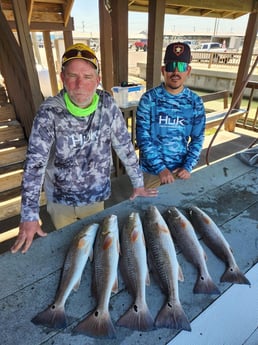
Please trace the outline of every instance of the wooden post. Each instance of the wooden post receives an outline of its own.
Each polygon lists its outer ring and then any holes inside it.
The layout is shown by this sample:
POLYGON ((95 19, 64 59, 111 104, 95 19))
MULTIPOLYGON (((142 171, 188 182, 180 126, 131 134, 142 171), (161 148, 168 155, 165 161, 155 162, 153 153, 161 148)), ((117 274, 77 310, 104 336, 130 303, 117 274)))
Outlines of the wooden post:
POLYGON ((100 43, 101 65, 101 70, 102 84, 104 89, 110 92, 113 85, 114 87, 113 74, 113 60, 112 39, 112 35, 111 18, 110 14, 104 4, 104 0, 99 0, 99 9, 100 43))
POLYGON ((52 92, 52 95, 54 95, 58 93, 58 85, 56 76, 56 72, 54 60, 53 55, 52 44, 50 34, 50 32, 46 32, 44 31, 43 33, 44 43, 46 54, 47 61, 49 74, 52 92))
POLYGON ((146 81, 146 87, 147 89, 151 88, 160 84, 161 80, 161 70, 160 70, 162 63, 163 36, 164 25, 165 7, 166 0, 153 0, 149 2, 149 10, 148 33, 148 49, 147 58, 146 81), (157 69, 153 67, 158 66, 157 69))
POLYGON ((13 0, 13 7, 17 28, 18 35, 21 49, 24 59, 25 68, 28 79, 31 96, 31 100, 34 111, 36 112, 41 103, 43 99, 41 92, 40 87, 36 66, 32 45, 27 17, 27 13, 26 0, 13 0))
POLYGON ((239 66, 235 85, 233 93, 232 98, 231 104, 233 104, 237 101, 234 108, 239 108, 241 103, 241 96, 239 99, 239 96, 243 89, 250 66, 253 50, 256 40, 257 33, 258 27, 258 12, 253 12, 255 13, 250 13, 246 31, 245 36, 240 63, 239 66))
POLYGON ((128 81, 128 0, 111 0, 111 9, 112 31, 112 38, 113 60, 113 81, 115 85, 120 85, 124 81, 128 81))
MULTIPOLYGON (((1 34, 0 39, 0 69, 5 81, 6 87, 10 101, 13 105, 15 109, 16 117, 21 123, 24 129, 27 138, 29 137, 33 120, 37 110, 37 108, 43 99, 41 94, 34 60, 33 68, 29 68, 29 63, 25 64, 25 59, 22 53, 22 51, 15 38, 1 9, 0 10, 0 30, 1 34), (30 81, 27 74, 35 74, 34 79, 31 75, 30 81), (33 84, 35 84, 35 90, 39 90, 32 93, 33 84), (33 97, 35 93, 36 92, 37 96, 35 100, 33 97), (32 83, 33 79, 35 83, 32 83)), ((18 23, 18 29, 20 26, 18 23)))

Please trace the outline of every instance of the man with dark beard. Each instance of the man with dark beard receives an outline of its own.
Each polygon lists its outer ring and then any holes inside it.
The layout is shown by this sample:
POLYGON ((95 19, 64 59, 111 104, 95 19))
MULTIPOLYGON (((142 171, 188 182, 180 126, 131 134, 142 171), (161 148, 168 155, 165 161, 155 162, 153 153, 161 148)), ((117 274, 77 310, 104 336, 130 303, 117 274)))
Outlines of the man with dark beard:
POLYGON ((156 187, 162 184, 174 183, 175 178, 188 179, 193 168, 197 164, 202 148, 204 138, 205 122, 205 109, 201 98, 195 93, 188 88, 184 86, 184 84, 191 71, 191 53, 190 48, 186 43, 177 42, 167 46, 164 58, 164 64, 160 69, 165 80, 160 85, 147 91, 141 98, 137 109, 136 126, 137 143, 140 151, 140 163, 141 167, 144 172, 144 179, 145 187, 156 187))

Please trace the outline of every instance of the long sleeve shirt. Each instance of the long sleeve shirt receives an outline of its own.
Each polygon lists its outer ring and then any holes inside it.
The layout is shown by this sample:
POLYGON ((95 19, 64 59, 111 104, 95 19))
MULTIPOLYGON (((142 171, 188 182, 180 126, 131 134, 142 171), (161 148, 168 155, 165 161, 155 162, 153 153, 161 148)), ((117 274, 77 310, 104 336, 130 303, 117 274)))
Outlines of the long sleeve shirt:
POLYGON ((105 200, 110 196, 111 190, 110 176, 112 165, 112 147, 122 162, 134 188, 143 186, 143 178, 136 154, 121 111, 113 99, 107 92, 97 90, 99 97, 99 102, 96 111, 88 116, 82 117, 73 116, 66 108, 62 91, 56 96, 47 98, 40 107, 34 120, 30 137, 25 164, 22 187, 21 221, 39 220, 39 200, 43 182, 47 201, 74 206, 81 206, 105 200))
POLYGON ((141 98, 137 108, 136 125, 136 134, 137 142, 140 152, 140 165, 143 171, 155 175, 157 175, 166 168, 172 171, 180 166, 190 172, 197 163, 201 152, 204 138, 205 124, 205 111, 202 99, 188 88, 184 88, 180 94, 173 95, 166 91, 163 82, 161 85, 147 91, 141 98))

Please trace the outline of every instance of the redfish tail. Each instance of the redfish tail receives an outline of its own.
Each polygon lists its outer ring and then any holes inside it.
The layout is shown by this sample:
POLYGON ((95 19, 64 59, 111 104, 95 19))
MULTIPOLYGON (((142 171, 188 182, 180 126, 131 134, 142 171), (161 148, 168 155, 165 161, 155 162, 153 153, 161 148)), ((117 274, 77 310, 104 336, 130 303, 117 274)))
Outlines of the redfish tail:
POLYGON ((211 277, 205 277, 201 275, 200 274, 197 278, 193 291, 196 294, 220 294, 220 291, 218 287, 216 286, 211 277))
POLYGON ((223 274, 220 279, 221 282, 227 282, 231 283, 242 284, 251 285, 250 281, 249 281, 241 271, 238 266, 229 266, 231 267, 227 267, 227 268, 223 274))
POLYGON ((92 313, 91 313, 83 320, 73 329, 73 334, 79 333, 80 334, 84 334, 91 337, 96 337, 109 338, 111 339, 116 337, 116 332, 112 321, 108 312, 101 313, 97 310, 96 310, 92 313))
POLYGON ((116 323, 116 325, 139 331, 149 331, 154 329, 155 328, 154 324, 154 320, 146 304, 144 308, 138 308, 140 307, 135 304, 133 304, 119 319, 116 323))
POLYGON ((56 329, 61 329, 66 327, 67 325, 67 319, 65 313, 64 307, 58 307, 54 304, 53 304, 45 310, 36 315, 36 316, 30 321, 36 325, 40 325, 51 328, 56 329))
POLYGON ((155 322, 155 326, 159 328, 167 328, 171 329, 182 330, 191 331, 191 327, 187 317, 181 305, 182 304, 174 304, 167 301, 163 307, 162 307, 157 316, 155 322))

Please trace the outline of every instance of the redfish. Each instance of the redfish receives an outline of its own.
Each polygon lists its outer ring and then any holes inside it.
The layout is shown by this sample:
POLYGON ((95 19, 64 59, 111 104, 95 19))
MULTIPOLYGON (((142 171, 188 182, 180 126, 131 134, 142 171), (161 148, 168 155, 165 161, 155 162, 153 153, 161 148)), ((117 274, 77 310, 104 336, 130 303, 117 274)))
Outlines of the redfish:
POLYGON ((47 327, 60 329, 67 327, 67 318, 65 312, 65 303, 72 290, 77 291, 80 285, 81 277, 89 256, 92 252, 94 242, 99 225, 100 224, 91 224, 84 227, 74 238, 66 256, 61 279, 54 303, 45 310, 41 312, 32 319, 32 322, 37 325, 42 325, 47 327))
POLYGON ((195 266, 198 271, 198 275, 193 291, 195 293, 215 294, 219 294, 220 292, 218 288, 213 281, 208 271, 206 263, 206 255, 200 243, 199 242, 193 227, 189 220, 175 207, 170 207, 164 215, 166 221, 174 239, 179 246, 185 258, 195 266))
POLYGON ((207 246, 212 250, 215 255, 223 261, 226 265, 226 269, 220 279, 221 282, 225 282, 243 284, 251 285, 249 281, 240 270, 233 255, 233 251, 221 231, 215 223, 206 213, 196 206, 192 206, 188 209, 191 221, 196 231, 199 232, 207 246))
POLYGON ((150 281, 147 263, 146 250, 144 235, 141 220, 139 214, 140 213, 132 212, 129 216, 121 232, 120 243, 121 249, 120 266, 122 275, 126 285, 134 300, 131 306, 125 314, 121 316, 117 323, 117 325, 140 331, 147 331, 154 328, 154 322, 146 302, 146 285, 149 285, 150 281))
POLYGON ((183 280, 182 273, 179 266, 173 241, 168 227, 164 219, 157 208, 154 206, 150 206, 146 212, 144 220, 144 233, 147 245, 148 256, 151 266, 151 267, 158 278, 159 283, 166 297, 166 301, 164 305, 160 310, 155 320, 155 326, 181 330, 181 329, 189 331, 191 330, 190 324, 179 300, 178 279, 183 280))
POLYGON ((74 328, 73 333, 79 333, 94 337, 102 337, 113 338, 117 335, 110 315, 109 308, 110 297, 112 292, 118 292, 118 284, 117 273, 120 249, 119 240, 119 233, 117 217, 116 215, 110 215, 105 217, 99 228, 94 247, 94 270, 92 288, 97 300, 97 305, 95 309, 88 314, 84 320, 83 320, 74 328))

